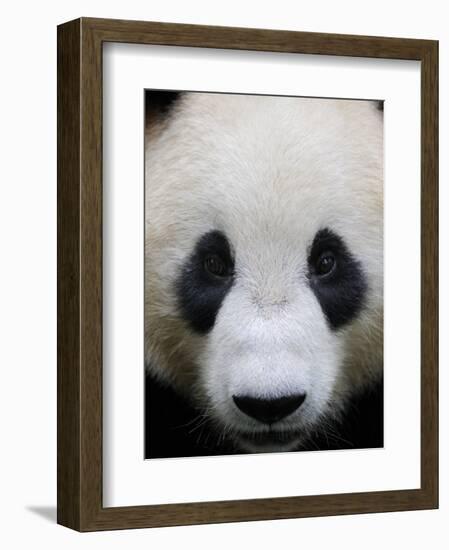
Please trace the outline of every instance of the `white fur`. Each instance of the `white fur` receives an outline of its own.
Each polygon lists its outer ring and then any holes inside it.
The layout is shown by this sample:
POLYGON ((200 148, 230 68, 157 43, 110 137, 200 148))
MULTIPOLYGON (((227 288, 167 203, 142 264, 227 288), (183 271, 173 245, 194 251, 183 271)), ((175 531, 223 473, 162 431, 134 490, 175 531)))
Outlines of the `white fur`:
MULTIPOLYGON (((268 428, 242 413, 231 400, 234 394, 274 397, 296 393, 308 393, 303 406, 279 424, 279 430, 307 433, 343 408, 347 397, 369 385, 381 372, 383 339, 382 118, 372 102, 356 101, 263 97, 192 93, 184 95, 167 121, 148 128, 146 160, 146 267, 145 340, 147 365, 155 374, 185 393, 206 411, 222 430, 233 432, 264 431, 268 428), (225 233, 236 257, 236 279, 219 312, 212 330, 205 336, 195 335, 181 318, 172 284, 200 236, 214 228, 225 233), (306 279, 308 249, 317 231, 326 227, 341 235, 353 255, 362 263, 369 287, 364 309, 353 323, 332 332, 306 279)), ((284 445, 263 450, 286 450, 297 444, 301 436, 296 435, 284 445)), ((257 445, 239 442, 247 450, 258 450, 257 445)))

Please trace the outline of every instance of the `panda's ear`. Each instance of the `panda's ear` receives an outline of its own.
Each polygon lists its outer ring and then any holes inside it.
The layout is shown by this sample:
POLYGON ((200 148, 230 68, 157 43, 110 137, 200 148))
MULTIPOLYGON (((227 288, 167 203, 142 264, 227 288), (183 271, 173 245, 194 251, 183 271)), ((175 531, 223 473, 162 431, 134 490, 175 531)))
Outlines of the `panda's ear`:
POLYGON ((163 117, 167 116, 182 94, 182 92, 167 90, 145 90, 145 117, 147 123, 156 119, 160 120, 163 117))
POLYGON ((384 100, 379 100, 377 101, 376 102, 376 106, 377 110, 383 112, 384 110, 384 100))

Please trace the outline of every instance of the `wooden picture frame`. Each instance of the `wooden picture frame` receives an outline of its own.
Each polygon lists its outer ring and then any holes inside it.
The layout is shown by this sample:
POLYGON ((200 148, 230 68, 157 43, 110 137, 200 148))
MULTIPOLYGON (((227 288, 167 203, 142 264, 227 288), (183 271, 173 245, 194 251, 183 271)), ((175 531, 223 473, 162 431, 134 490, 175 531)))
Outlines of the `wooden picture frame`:
POLYGON ((437 508, 438 504, 438 269, 437 261, 438 239, 438 42, 429 40, 372 37, 130 21, 82 18, 58 26, 58 473, 58 523, 80 531, 133 528, 290 518, 437 508), (104 42, 118 42, 210 48, 410 60, 421 61, 421 376, 421 489, 210 502, 104 508, 102 500, 102 46, 104 42))

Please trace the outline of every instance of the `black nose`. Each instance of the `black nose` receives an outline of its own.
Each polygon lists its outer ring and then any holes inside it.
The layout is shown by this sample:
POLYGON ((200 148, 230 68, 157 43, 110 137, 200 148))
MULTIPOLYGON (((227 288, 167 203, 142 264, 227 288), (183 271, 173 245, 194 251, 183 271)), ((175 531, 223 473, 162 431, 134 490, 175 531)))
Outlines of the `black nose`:
POLYGON ((306 398, 306 394, 295 394, 274 399, 264 399, 247 396, 238 396, 234 395, 233 399, 237 407, 243 412, 249 416, 263 423, 272 424, 284 418, 292 413, 300 407, 306 398))

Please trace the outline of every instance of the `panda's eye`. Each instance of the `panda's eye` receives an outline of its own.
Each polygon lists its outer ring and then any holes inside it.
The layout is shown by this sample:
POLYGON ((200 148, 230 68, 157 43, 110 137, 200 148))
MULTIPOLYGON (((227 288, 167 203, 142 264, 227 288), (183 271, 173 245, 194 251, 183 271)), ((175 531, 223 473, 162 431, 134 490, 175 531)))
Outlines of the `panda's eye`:
POLYGON ((336 259, 334 255, 331 251, 325 251, 319 256, 316 262, 315 267, 316 274, 321 277, 326 276, 333 272, 336 266, 336 259))
POLYGON ((225 277, 229 274, 226 266, 222 259, 216 254, 209 254, 204 260, 204 269, 210 274, 216 277, 225 277))

